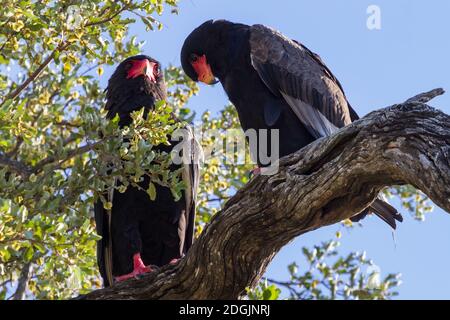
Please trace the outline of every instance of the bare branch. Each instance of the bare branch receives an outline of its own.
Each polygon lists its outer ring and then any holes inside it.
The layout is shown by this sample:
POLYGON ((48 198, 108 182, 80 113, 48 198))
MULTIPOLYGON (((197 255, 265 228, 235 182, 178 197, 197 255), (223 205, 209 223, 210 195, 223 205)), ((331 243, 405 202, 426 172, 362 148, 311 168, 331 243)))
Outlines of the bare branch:
POLYGON ((80 126, 79 124, 70 122, 70 121, 63 120, 54 124, 56 126, 62 126, 75 128, 79 128, 80 126))
POLYGON ((419 94, 405 101, 405 103, 410 103, 415 102, 426 103, 433 99, 434 98, 440 95, 442 95, 446 92, 441 88, 437 88, 430 91, 419 94))

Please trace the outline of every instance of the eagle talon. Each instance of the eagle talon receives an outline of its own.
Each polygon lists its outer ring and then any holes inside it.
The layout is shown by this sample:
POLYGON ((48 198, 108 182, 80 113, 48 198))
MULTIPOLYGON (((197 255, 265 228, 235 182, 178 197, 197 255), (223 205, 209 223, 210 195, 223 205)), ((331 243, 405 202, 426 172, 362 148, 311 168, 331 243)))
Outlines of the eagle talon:
POLYGON ((115 277, 115 281, 118 282, 124 281, 129 279, 132 278, 138 279, 142 278, 144 274, 156 271, 156 269, 149 265, 145 266, 141 258, 140 253, 136 253, 133 257, 133 270, 131 273, 115 277))

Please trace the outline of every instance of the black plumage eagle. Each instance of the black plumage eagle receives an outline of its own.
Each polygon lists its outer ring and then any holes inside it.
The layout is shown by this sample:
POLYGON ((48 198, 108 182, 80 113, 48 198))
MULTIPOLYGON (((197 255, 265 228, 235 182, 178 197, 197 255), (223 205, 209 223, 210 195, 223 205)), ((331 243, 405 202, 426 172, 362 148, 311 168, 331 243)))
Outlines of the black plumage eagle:
MULTIPOLYGON (((195 212, 197 188, 199 181, 198 162, 201 150, 189 127, 185 127, 187 134, 182 143, 191 144, 188 153, 182 155, 183 159, 182 164, 171 164, 169 170, 176 170, 183 166, 183 180, 187 186, 181 199, 176 202, 169 188, 156 184, 156 198, 152 201, 146 191, 149 186, 149 177, 144 174, 144 180, 139 183, 141 189, 130 185, 123 194, 112 187, 106 196, 113 206, 110 210, 105 209, 100 199, 94 207, 97 232, 102 238, 97 245, 97 258, 100 271, 106 287, 117 281, 122 281, 146 272, 151 272, 153 267, 173 263, 185 254, 192 244, 194 234, 195 212)), ((120 127, 128 126, 133 121, 129 113, 144 108, 144 117, 147 117, 155 102, 166 98, 166 88, 159 62, 146 55, 137 55, 124 60, 117 68, 109 80, 106 92, 106 101, 107 118, 112 119, 118 114, 120 127)), ((164 145, 154 146, 152 150, 170 153, 177 142, 173 142, 170 146, 164 145)), ((116 181, 116 186, 121 182, 116 181)))
MULTIPOLYGON (((181 61, 184 71, 192 80, 212 84, 220 81, 230 100, 236 108, 243 129, 279 129, 279 153, 281 157, 297 151, 318 138, 328 136, 338 129, 358 119, 358 115, 350 105, 339 82, 319 56, 297 41, 288 38, 272 28, 258 24, 253 26, 221 20, 209 20, 191 32, 186 39, 181 50, 181 61)), ((395 229, 397 220, 402 222, 402 216, 389 204, 378 198, 368 208, 352 219, 356 222, 372 211, 395 229)), ((260 166, 259 155, 255 155, 260 166)))

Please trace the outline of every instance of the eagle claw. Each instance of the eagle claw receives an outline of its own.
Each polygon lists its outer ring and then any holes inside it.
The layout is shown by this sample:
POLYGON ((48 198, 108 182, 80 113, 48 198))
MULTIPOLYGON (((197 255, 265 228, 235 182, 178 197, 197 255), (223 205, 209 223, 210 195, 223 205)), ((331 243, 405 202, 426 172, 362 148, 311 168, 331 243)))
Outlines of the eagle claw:
POLYGON ((157 267, 152 265, 145 266, 141 258, 140 253, 136 253, 133 257, 133 265, 134 267, 132 272, 131 273, 115 277, 115 282, 119 282, 127 280, 131 278, 135 278, 137 279, 142 278, 142 277, 145 273, 149 273, 157 270, 157 267))

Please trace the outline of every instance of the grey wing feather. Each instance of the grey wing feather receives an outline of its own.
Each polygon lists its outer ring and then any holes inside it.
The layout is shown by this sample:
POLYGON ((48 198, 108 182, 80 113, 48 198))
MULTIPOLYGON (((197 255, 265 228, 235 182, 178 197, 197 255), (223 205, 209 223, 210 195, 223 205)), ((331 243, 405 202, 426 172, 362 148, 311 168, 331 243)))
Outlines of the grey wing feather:
POLYGON ((195 231, 195 223, 196 205, 200 176, 200 166, 203 161, 203 151, 201 146, 194 134, 192 128, 187 127, 188 134, 187 139, 182 142, 186 143, 183 154, 183 179, 186 183, 185 198, 186 203, 185 218, 183 223, 188 224, 184 227, 180 225, 180 233, 183 228, 186 232, 182 237, 180 234, 180 239, 184 237, 184 242, 181 247, 182 252, 186 252, 191 246, 193 242, 195 231))
POLYGON ((258 73, 261 79, 275 96, 282 96, 313 136, 317 138, 331 134, 339 128, 351 123, 350 107, 340 84, 334 76, 317 55, 298 42, 290 40, 280 33, 263 25, 253 25, 251 29, 250 37, 251 61, 253 66, 258 73))

